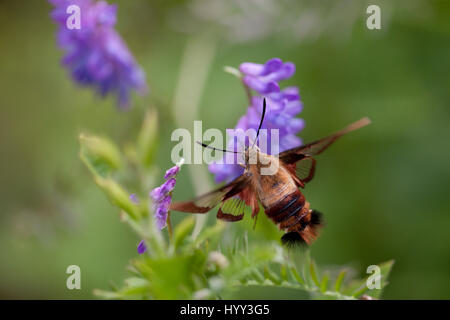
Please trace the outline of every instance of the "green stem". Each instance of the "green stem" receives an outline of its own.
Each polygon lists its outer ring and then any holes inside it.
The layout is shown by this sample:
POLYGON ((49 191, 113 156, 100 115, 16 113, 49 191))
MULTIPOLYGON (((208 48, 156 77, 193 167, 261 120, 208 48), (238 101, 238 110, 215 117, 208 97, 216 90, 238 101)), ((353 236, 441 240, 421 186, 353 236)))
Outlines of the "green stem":
MULTIPOLYGON (((190 38, 187 43, 182 58, 177 85, 175 91, 173 107, 175 122, 178 127, 191 127, 194 121, 198 116, 198 109, 209 72, 211 66, 215 55, 216 43, 210 38, 204 35, 190 38)), ((208 175, 204 168, 192 165, 188 166, 196 194, 203 193, 212 188, 208 175)), ((196 222, 192 236, 195 239, 201 230, 206 221, 207 215, 196 215, 196 222)))
POLYGON ((244 87, 250 106, 252 103, 252 94, 250 88, 241 80, 242 83, 244 87))
POLYGON ((167 218, 167 224, 169 239, 170 243, 173 243, 173 230, 171 220, 171 213, 172 212, 168 211, 167 218))

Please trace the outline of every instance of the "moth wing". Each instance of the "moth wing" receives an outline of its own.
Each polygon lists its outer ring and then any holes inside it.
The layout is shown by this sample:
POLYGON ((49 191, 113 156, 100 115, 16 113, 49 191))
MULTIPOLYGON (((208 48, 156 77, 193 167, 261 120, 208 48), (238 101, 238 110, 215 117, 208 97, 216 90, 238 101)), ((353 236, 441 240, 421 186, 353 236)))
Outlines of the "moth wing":
POLYGON ((234 196, 223 201, 219 209, 217 214, 217 218, 222 220, 229 221, 238 221, 243 219, 245 213, 252 212, 252 219, 259 211, 259 203, 255 193, 251 187, 252 186, 248 186, 239 193, 234 196))
POLYGON ((306 157, 302 159, 295 163, 295 172, 297 177, 304 183, 311 181, 314 176, 315 172, 316 161, 314 158, 310 157, 306 157))
POLYGON ((287 150, 279 154, 279 159, 286 165, 297 182, 298 186, 304 187, 304 183, 311 181, 314 176, 316 162, 313 156, 320 154, 338 139, 345 134, 370 124, 370 120, 366 117, 359 120, 351 124, 345 128, 331 135, 303 146, 287 150))
POLYGON ((279 158, 286 164, 291 164, 296 162, 306 157, 311 157, 319 154, 329 147, 333 143, 339 138, 345 134, 349 132, 353 131, 370 124, 370 120, 366 117, 359 120, 351 124, 345 128, 331 135, 321 139, 302 146, 287 150, 279 154, 279 158))
POLYGON ((223 202, 220 207, 217 214, 217 218, 223 220, 232 222, 242 220, 246 207, 245 202, 240 197, 236 195, 224 201, 223 202))

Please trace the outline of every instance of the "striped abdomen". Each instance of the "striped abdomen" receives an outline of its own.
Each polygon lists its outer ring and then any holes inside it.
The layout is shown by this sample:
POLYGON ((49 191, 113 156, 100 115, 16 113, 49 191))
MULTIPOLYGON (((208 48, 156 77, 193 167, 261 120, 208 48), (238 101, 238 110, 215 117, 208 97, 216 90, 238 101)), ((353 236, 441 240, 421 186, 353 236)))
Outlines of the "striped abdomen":
POLYGON ((267 215, 274 223, 278 225, 279 229, 283 230, 287 233, 282 238, 282 242, 288 245, 298 243, 303 243, 310 244, 317 238, 317 229, 321 226, 320 215, 317 211, 311 210, 309 203, 305 199, 304 195, 297 188, 297 190, 287 195, 269 207, 264 209, 267 215))

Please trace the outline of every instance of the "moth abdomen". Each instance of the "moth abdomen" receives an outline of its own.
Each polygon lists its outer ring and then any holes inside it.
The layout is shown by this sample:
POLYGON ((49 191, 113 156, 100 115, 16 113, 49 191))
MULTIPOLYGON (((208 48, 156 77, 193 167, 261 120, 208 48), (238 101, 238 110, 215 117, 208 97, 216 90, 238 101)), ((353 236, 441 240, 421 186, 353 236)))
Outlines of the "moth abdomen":
POLYGON ((280 229, 286 231, 286 233, 282 238, 282 242, 289 245, 296 243, 311 244, 316 238, 318 234, 317 229, 322 225, 321 214, 318 212, 310 209, 309 202, 306 201, 304 196, 298 189, 296 191, 286 196, 266 209, 267 216, 272 219, 273 222, 277 224, 280 229))
POLYGON ((293 217, 297 216, 305 205, 305 199, 303 194, 298 190, 295 191, 267 207, 265 211, 267 216, 273 220, 277 224, 281 223, 293 217))

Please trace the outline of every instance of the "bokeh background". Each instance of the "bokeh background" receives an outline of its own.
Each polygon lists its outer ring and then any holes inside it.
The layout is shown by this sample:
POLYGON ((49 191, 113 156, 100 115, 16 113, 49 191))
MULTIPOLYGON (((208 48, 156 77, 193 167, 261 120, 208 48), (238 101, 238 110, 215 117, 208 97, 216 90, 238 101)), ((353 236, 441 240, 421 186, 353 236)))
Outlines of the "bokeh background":
MULTIPOLYGON (((55 26, 49 18, 50 6, 46 1, 0 1, 0 299, 57 298, 64 299, 93 298, 92 289, 107 287, 109 282, 120 283, 125 278, 128 261, 135 256, 138 239, 118 218, 118 212, 97 188, 78 158, 78 134, 83 130, 108 135, 123 146, 135 138, 146 110, 150 106, 157 107, 160 117, 160 148, 157 161, 161 171, 170 167, 171 131, 177 127, 176 118, 201 119, 205 128, 233 128, 247 107, 245 94, 237 79, 222 71, 225 64, 236 67, 243 61, 263 62, 272 57, 294 62, 298 68, 295 76, 285 83, 299 86, 304 107, 301 117, 306 120, 306 127, 300 135, 306 141, 321 137, 363 116, 369 116, 373 122, 371 126, 346 137, 318 158, 318 172, 304 192, 312 205, 324 213, 328 225, 311 250, 319 265, 350 265, 363 274, 367 266, 391 259, 396 261, 384 297, 394 299, 450 299, 450 147, 450 1, 251 1, 166 1, 118 0, 118 30, 145 71, 151 91, 148 97, 134 97, 130 112, 118 111, 112 98, 100 99, 91 90, 77 87, 60 64, 62 53, 55 45, 55 26), (175 93, 185 59, 199 64, 188 67, 193 86, 200 92, 195 114, 191 109, 173 108, 175 93), (365 23, 368 4, 379 4, 382 11, 382 30, 367 30, 365 23), (72 264, 80 265, 82 275, 82 290, 67 291, 65 269, 72 264), (204 71, 203 83, 199 78, 196 70, 204 71), (190 58, 186 58, 186 48, 191 48, 190 58)), ((176 198, 185 199, 194 194, 188 169, 181 172, 176 198)), ((212 178, 204 165, 194 169, 203 171, 213 185, 212 178)), ((262 241, 250 233, 250 241, 262 241)), ((289 298, 289 291, 280 295, 289 298)))

